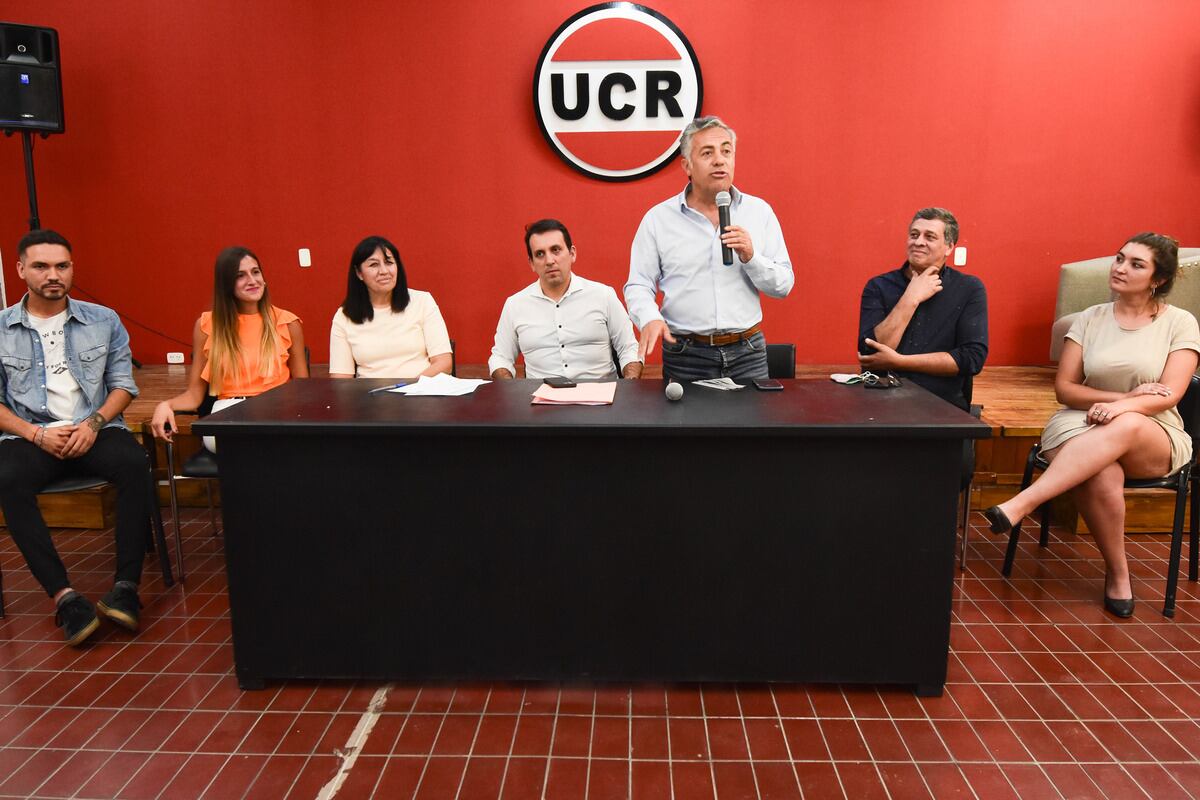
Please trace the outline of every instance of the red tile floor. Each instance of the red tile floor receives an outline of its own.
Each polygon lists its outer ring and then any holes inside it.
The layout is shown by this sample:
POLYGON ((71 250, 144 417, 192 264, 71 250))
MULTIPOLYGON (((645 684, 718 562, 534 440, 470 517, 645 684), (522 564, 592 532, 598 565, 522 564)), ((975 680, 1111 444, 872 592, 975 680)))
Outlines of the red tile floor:
MULTIPOLYGON (((1090 539, 1064 536, 1041 553, 1027 542, 1011 582, 998 575, 1001 551, 976 514, 971 561, 956 583, 949 680, 944 697, 920 700, 903 687, 792 685, 633 685, 290 683, 242 694, 233 677, 227 598, 218 540, 209 536, 204 513, 185 524, 188 583, 165 591, 149 559, 143 586, 143 629, 135 639, 106 625, 82 651, 63 648, 47 605, 7 535, 0 542, 8 617, 0 622, 0 796, 60 798, 411 798, 927 798, 1200 798, 1200 590, 1182 581, 1178 616, 1169 622, 1159 614, 1166 557, 1165 537, 1136 536, 1130 541, 1139 604, 1133 621, 1107 617, 1099 605, 1102 571, 1090 539)), ((61 531, 55 536, 79 589, 95 598, 106 589, 111 567, 108 533, 61 531)), ((305 621, 280 619, 301 629, 305 621)))

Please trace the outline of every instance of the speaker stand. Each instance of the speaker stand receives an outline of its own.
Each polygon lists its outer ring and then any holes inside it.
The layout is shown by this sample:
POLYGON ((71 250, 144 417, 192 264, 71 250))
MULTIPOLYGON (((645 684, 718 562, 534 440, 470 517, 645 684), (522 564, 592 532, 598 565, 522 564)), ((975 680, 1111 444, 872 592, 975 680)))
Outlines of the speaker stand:
MULTIPOLYGON (((29 226, 31 231, 41 228, 38 205, 33 155, 33 133, 28 130, 21 130, 27 190, 30 210, 29 226)), ((6 137, 11 136, 16 130, 6 127, 3 132, 6 137)), ((48 132, 41 132, 42 139, 48 138, 48 132)))

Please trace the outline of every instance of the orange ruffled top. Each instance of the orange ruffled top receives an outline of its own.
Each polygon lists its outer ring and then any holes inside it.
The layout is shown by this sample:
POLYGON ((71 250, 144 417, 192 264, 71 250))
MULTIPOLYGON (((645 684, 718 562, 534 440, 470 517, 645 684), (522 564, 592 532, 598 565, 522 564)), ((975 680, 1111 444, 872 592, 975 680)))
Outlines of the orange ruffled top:
MULTIPOLYGON (((281 346, 277 355, 280 365, 270 377, 260 376, 259 352, 264 320, 259 313, 238 315, 238 335, 241 348, 241 368, 227 375, 219 395, 220 399, 255 396, 288 381, 291 377, 288 365, 292 341, 288 325, 301 320, 295 314, 277 307, 272 307, 276 324, 276 332, 281 346)), ((206 358, 210 354, 212 335, 212 311, 204 311, 200 317, 200 328, 207 336, 204 346, 206 358)), ((210 370, 207 361, 200 376, 206 381, 210 381, 210 370)))

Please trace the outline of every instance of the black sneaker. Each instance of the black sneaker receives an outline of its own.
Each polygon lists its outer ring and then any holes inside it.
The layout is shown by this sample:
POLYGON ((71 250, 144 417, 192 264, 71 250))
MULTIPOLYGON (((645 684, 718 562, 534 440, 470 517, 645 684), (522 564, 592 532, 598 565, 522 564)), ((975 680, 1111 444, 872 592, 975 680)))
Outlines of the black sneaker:
POLYGON ((56 626, 63 627, 66 644, 70 646, 77 646, 84 642, 99 626, 96 610, 92 603, 79 593, 73 592, 63 602, 58 605, 55 618, 56 626))
POLYGON ((99 611, 111 621, 131 631, 137 631, 139 624, 139 611, 142 606, 137 594, 136 588, 133 584, 123 581, 117 583, 97 604, 99 611))

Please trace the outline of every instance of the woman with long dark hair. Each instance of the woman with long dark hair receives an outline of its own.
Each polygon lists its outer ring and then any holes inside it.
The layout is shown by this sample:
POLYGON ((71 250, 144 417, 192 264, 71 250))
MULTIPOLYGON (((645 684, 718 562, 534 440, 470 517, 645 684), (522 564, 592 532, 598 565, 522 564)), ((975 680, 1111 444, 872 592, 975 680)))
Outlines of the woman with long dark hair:
MULTIPOLYGON (((206 394, 216 396, 214 411, 268 390, 294 377, 308 377, 301 321, 295 314, 272 305, 259 260, 251 251, 243 247, 230 247, 221 251, 215 262, 212 311, 203 312, 195 323, 193 361, 187 389, 182 393, 158 404, 151 420, 155 437, 170 440, 175 424, 174 411, 198 409, 206 394)), ((213 437, 205 437, 205 445, 215 451, 213 437)))
POLYGON ((411 378, 450 372, 452 367, 451 342, 439 309, 430 293, 408 288, 405 271, 395 246, 384 237, 370 236, 355 247, 350 260, 345 299, 333 318, 330 340, 330 376, 336 378, 366 377, 373 378, 411 378))
POLYGON ((1134 614, 1133 592, 1124 545, 1124 478, 1152 478, 1172 474, 1189 462, 1193 445, 1176 407, 1187 388, 1200 356, 1200 328, 1192 314, 1165 302, 1178 272, 1178 244, 1174 239, 1152 232, 1132 236, 1119 250, 1109 271, 1114 301, 1085 309, 1067 332, 1055 382, 1057 400, 1065 406, 1044 426, 1041 449, 1050 466, 1028 489, 984 512, 994 533, 1009 533, 1013 524, 1050 499, 1070 490, 1106 564, 1104 609, 1121 618, 1134 614))

